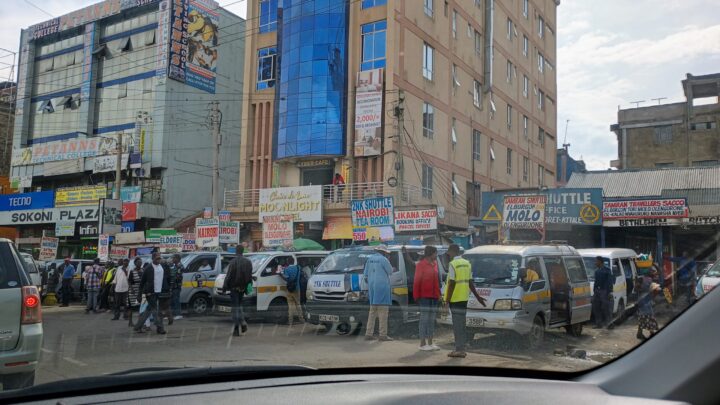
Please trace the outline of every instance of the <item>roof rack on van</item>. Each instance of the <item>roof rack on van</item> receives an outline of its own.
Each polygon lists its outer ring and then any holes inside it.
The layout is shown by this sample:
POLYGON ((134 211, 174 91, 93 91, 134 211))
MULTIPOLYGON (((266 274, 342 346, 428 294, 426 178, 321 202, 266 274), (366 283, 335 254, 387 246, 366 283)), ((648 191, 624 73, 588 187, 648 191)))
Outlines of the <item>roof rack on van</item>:
POLYGON ((538 240, 505 240, 500 243, 502 245, 568 245, 568 241, 564 240, 536 241, 538 240))

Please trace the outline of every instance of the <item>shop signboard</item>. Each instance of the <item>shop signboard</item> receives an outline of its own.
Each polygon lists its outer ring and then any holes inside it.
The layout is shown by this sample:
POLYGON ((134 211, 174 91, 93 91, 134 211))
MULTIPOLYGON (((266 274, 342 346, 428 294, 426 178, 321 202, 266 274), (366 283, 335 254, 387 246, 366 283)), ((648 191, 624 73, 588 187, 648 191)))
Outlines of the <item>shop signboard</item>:
POLYGON ((9 225, 13 226, 20 225, 28 225, 46 223, 54 223, 61 221, 89 222, 98 220, 98 208, 97 204, 93 206, 80 206, 31 210, 15 211, 0 211, 0 226, 5 225, 9 225))
POLYGON ((75 221, 59 221, 55 223, 55 236, 59 237, 62 236, 67 237, 71 237, 75 235, 75 221))
POLYGON ((183 233, 182 236, 183 236, 183 240, 182 251, 186 252, 191 251, 195 251, 196 249, 196 241, 195 234, 193 233, 183 233))
POLYGON ((122 221, 135 221, 137 218, 137 213, 138 203, 130 203, 122 202, 122 221))
POLYGON ((121 227, 121 233, 135 232, 135 222, 133 221, 123 221, 121 227))
POLYGON ((352 226, 361 227, 359 226, 370 227, 393 226, 394 222, 394 201, 393 197, 378 197, 368 199, 351 201, 352 226))
POLYGON ((98 238, 98 247, 97 252, 98 258, 102 261, 107 261, 109 258, 109 235, 105 234, 100 234, 98 238))
POLYGON ((603 220, 608 221, 648 219, 659 219, 688 218, 689 212, 686 198, 667 198, 665 199, 649 199, 619 200, 605 201, 603 204, 603 220))
POLYGON ((323 220, 322 215, 322 186, 303 186, 301 187, 289 187, 261 189, 259 195, 259 223, 263 222, 264 217, 268 216, 287 215, 293 215, 293 222, 320 222, 323 220))
POLYGON ((413 232, 435 230, 437 229, 437 219, 438 213, 436 209, 423 209, 421 210, 411 210, 395 211, 395 231, 400 232, 413 232))
POLYGON ((218 212, 218 217, 220 221, 230 221, 231 219, 231 215, 230 211, 222 210, 218 212))
POLYGON ((535 229, 539 230, 544 229, 545 223, 546 195, 535 195, 533 196, 506 196, 504 199, 503 210, 504 214, 502 226, 507 229, 535 229))
POLYGON ((159 247, 161 252, 168 252, 166 253, 175 252, 181 252, 183 245, 183 237, 180 233, 175 235, 167 235, 161 236, 160 241, 160 245, 159 247))
POLYGON ((219 235, 220 243, 229 244, 235 244, 239 243, 239 222, 235 221, 226 221, 220 220, 219 223, 220 224, 219 235))
POLYGON ((48 237, 44 236, 41 238, 40 249, 38 260, 42 261, 56 260, 59 243, 59 238, 55 237, 48 237))
POLYGON ((177 230, 170 228, 152 228, 145 231, 145 239, 147 243, 160 243, 161 236, 166 235, 173 235, 177 234, 177 230))
POLYGON ((195 226, 196 241, 196 245, 198 248, 213 247, 219 247, 219 220, 216 218, 197 218, 195 226))
POLYGON ((289 243, 292 243, 294 236, 294 224, 292 215, 281 215, 277 216, 266 216, 262 226, 263 228, 263 245, 266 247, 284 246, 289 243))
POLYGON ((8 211, 31 210, 37 209, 52 208, 54 203, 54 191, 42 191, 40 192, 35 192, 11 194, 6 194, 0 195, 0 211, 8 211))
POLYGON ((110 235, 114 235, 121 232, 122 225, 123 205, 121 200, 102 198, 99 204, 100 209, 99 211, 100 217, 99 221, 101 234, 102 233, 110 235))
POLYGON ((84 186, 76 187, 58 188, 55 192, 55 207, 64 207, 96 204, 101 199, 107 197, 107 189, 105 185, 98 185, 94 186, 84 186))
POLYGON ((504 200, 506 196, 519 195, 546 195, 545 214, 545 224, 560 224, 589 226, 602 225, 602 213, 603 201, 601 188, 562 188, 543 191, 482 192, 482 210, 480 218, 483 225, 499 224, 503 222, 504 200))
POLYGON ((110 249, 109 258, 113 260, 117 260, 128 259, 130 254, 130 248, 121 246, 117 246, 113 244, 110 249))
POLYGON ((115 239, 114 243, 118 245, 141 244, 146 243, 145 236, 145 232, 141 231, 135 232, 128 232, 117 234, 115 235, 115 239))
POLYGON ((78 138, 59 141, 49 142, 34 144, 32 148, 31 164, 37 164, 46 162, 85 158, 86 157, 95 157, 98 153, 100 142, 100 137, 94 137, 92 138, 78 138))

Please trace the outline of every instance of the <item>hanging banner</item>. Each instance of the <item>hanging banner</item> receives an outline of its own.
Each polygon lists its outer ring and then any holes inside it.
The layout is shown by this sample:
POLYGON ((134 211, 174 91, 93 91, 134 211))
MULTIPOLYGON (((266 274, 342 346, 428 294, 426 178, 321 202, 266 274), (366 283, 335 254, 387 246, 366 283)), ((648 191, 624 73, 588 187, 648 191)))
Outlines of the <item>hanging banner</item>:
POLYGON ((122 221, 135 221, 137 218, 137 211, 138 203, 130 203, 122 202, 122 221))
POLYGON ((76 187, 58 188, 55 193, 55 207, 64 207, 97 204, 100 199, 107 197, 107 190, 105 185, 100 185, 96 186, 84 186, 76 187))
POLYGON ((689 212, 686 198, 675 198, 673 199, 652 199, 630 200, 606 201, 603 204, 603 220, 622 220, 645 219, 660 219, 683 218, 688 218, 689 212))
POLYGON ((231 215, 230 211, 222 210, 223 211, 219 211, 218 216, 219 220, 222 221, 230 221, 231 219, 231 215))
POLYGON ((105 234, 100 234, 98 237, 98 245, 97 254, 98 258, 102 261, 107 261, 109 258, 109 235, 105 234))
POLYGON ((104 198, 100 200, 99 207, 99 216, 100 232, 104 234, 113 235, 121 233, 122 227, 122 216, 123 212, 122 201, 118 199, 119 200, 104 198))
POLYGON ((355 227, 357 228, 353 228, 353 233, 352 235, 353 241, 363 241, 367 240, 367 228, 363 227, 355 227))
POLYGON ((504 200, 503 209, 504 214, 502 226, 507 229, 544 229, 545 225, 545 215, 546 195, 536 195, 534 196, 506 196, 504 200))
POLYGON ((183 247, 183 236, 179 234, 177 235, 169 235, 161 236, 160 241, 160 251, 168 253, 173 252, 181 252, 183 247))
POLYGON ((196 237, 196 245, 198 248, 213 247, 219 247, 219 220, 216 218, 205 219, 207 218, 197 218, 196 221, 195 233, 196 237))
POLYGON ((377 227, 384 226, 392 226, 394 223, 394 201, 393 197, 380 197, 361 200, 353 200, 351 204, 352 220, 353 226, 377 227))
MULTIPOLYGON (((21 166, 28 165, 32 164, 32 147, 27 147, 25 148, 17 148, 12 150, 12 154, 11 163, 12 166, 21 166)), ((25 65, 21 64, 21 67, 25 65)))
POLYGON ((383 106, 383 68, 362 71, 357 73, 355 104, 355 156, 376 156, 381 154, 382 150, 382 128, 383 106))
POLYGON ((139 231, 135 232, 131 231, 132 232, 126 232, 115 235, 114 244, 142 244, 146 242, 145 238, 145 234, 143 231, 139 231))
POLYGON ((174 0, 171 11, 170 54, 168 77, 209 93, 215 93, 217 61, 219 56, 218 47, 219 9, 219 4, 212 0, 174 0))
POLYGON ((224 221, 220 220, 219 239, 220 243, 231 244, 235 244, 239 243, 239 222, 235 221, 224 221))
MULTIPOLYGON (((105 155, 103 156, 96 156, 94 159, 94 164, 93 173, 112 172, 116 171, 117 167, 117 155, 105 155)), ((122 154, 121 159, 121 170, 125 170, 127 168, 127 164, 129 156, 129 154, 122 154)))
POLYGON ((55 237, 42 237, 41 239, 40 250, 38 260, 42 261, 56 260, 59 243, 59 238, 55 237))
POLYGON ((159 81, 164 81, 167 74, 168 58, 168 46, 170 30, 170 0, 162 0, 159 4, 157 38, 158 50, 155 63, 156 77, 159 81))
POLYGON ((395 231, 400 232, 427 231, 437 229, 437 218, 438 214, 436 209, 427 209, 425 210, 418 210, 396 211, 395 214, 395 231))
POLYGON ((132 202, 137 203, 141 202, 141 194, 142 196, 141 186, 130 186, 126 187, 121 187, 121 200, 124 202, 132 202))
POLYGON ((55 236, 59 237, 62 236, 74 236, 75 232, 75 221, 59 221, 55 223, 55 236))
POLYGON ((293 222, 320 222, 323 220, 322 215, 322 186, 303 186, 301 187, 288 187, 261 189, 259 197, 259 222, 263 223, 263 218, 267 216, 288 215, 293 215, 293 222))
POLYGON ((263 246, 267 247, 284 246, 289 243, 292 244, 294 236, 294 224, 292 215, 281 215, 277 216, 266 216, 262 226, 263 226, 263 246))
POLYGON ((117 246, 113 245, 110 249, 109 256, 109 258, 113 260, 117 260, 128 259, 130 254, 130 248, 121 246, 117 246))
POLYGON ((187 252, 196 250, 196 241, 195 234, 193 233, 184 233, 182 234, 183 238, 182 251, 187 252))

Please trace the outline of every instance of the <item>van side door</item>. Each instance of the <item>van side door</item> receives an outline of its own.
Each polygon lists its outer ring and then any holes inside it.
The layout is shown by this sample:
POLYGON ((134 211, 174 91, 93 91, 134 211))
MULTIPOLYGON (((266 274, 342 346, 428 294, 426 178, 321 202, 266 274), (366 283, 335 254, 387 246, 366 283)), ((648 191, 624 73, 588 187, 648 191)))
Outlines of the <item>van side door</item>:
POLYGON ((569 257, 567 256, 563 258, 568 275, 569 281, 571 288, 570 292, 571 318, 570 324, 575 324, 589 321, 591 316, 591 290, 584 264, 582 257, 569 257))
POLYGON ((393 269, 390 279, 392 298, 393 300, 398 302, 403 309, 406 310, 408 306, 408 295, 409 291, 407 283, 407 276, 404 259, 401 252, 397 251, 392 251, 388 258, 393 269))

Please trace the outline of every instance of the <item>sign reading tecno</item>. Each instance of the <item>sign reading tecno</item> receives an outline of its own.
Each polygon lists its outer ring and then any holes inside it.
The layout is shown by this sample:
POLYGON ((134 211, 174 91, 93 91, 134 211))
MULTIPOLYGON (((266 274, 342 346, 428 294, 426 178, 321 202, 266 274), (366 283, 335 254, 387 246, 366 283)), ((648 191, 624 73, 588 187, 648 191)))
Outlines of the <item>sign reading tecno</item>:
POLYGON ((14 194, 0 195, 0 211, 13 211, 35 209, 53 208, 54 192, 52 191, 44 191, 42 192, 37 192, 14 194))
POLYGON ((22 225, 48 223, 54 223, 61 221, 89 222, 98 220, 98 206, 79 206, 75 207, 56 208, 39 210, 11 211, 0 212, 0 225, 22 225))

